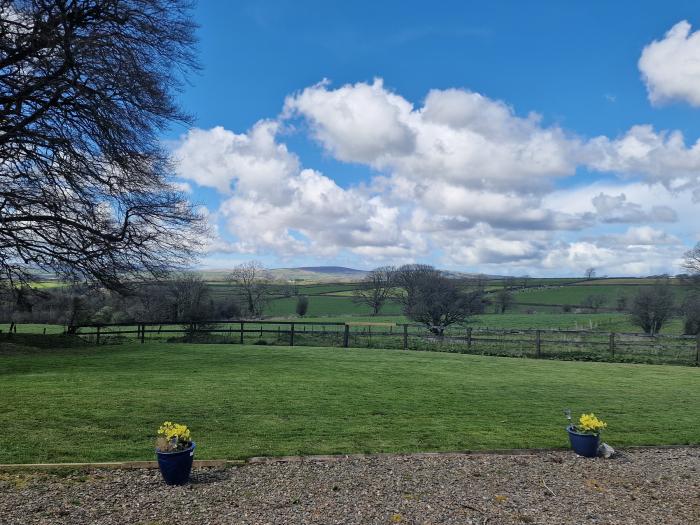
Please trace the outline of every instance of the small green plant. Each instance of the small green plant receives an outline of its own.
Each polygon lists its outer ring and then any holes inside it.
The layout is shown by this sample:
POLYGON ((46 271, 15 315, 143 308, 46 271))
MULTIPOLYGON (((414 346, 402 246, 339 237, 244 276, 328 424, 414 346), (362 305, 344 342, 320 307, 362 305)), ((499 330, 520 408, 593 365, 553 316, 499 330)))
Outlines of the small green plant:
POLYGON ((175 452, 185 450, 191 446, 190 431, 186 425, 165 421, 160 427, 158 431, 158 436, 156 440, 156 447, 159 452, 175 452))

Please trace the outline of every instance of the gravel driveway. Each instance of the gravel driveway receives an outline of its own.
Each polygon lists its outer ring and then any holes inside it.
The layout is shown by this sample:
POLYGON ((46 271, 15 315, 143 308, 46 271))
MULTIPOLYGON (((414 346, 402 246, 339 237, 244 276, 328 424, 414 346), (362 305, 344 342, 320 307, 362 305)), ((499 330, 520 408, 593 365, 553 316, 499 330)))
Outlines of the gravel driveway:
POLYGON ((0 524, 26 524, 40 523, 69 524, 313 524, 397 523, 414 524, 566 524, 700 524, 700 448, 631 450, 612 460, 578 458, 572 452, 549 452, 526 455, 415 455, 351 457, 342 460, 254 463, 232 468, 204 468, 193 470, 193 482, 183 487, 165 487, 157 470, 95 470, 49 473, 0 471, 0 524))

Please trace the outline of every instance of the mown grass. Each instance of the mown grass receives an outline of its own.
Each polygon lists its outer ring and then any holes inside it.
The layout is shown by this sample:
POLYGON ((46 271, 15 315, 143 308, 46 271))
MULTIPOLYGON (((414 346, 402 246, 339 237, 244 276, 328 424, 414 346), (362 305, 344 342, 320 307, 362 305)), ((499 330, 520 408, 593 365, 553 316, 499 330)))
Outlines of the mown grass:
POLYGON ((698 443, 700 436, 697 421, 700 416, 700 369, 676 367, 547 361, 385 350, 265 347, 224 345, 153 344, 54 349, 49 352, 0 352, 0 394, 3 400, 0 422, 3 433, 0 463, 60 461, 101 461, 151 458, 153 432, 164 419, 190 424, 198 446, 198 458, 238 458, 259 455, 370 452, 390 452, 567 446, 561 409, 569 406, 576 412, 593 410, 610 423, 605 439, 615 446, 698 443))

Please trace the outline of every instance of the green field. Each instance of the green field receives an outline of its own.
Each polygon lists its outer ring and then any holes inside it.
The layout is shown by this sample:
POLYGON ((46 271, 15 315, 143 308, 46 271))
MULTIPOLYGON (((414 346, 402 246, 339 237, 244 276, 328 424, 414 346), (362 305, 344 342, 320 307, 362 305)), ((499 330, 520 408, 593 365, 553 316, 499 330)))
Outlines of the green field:
MULTIPOLYGON (((54 324, 24 323, 17 326, 17 333, 22 333, 41 334, 45 332, 47 334, 59 334, 64 332, 66 326, 54 324)), ((0 323, 0 333, 8 333, 11 325, 6 323, 5 324, 0 323)))
MULTIPOLYGON (((309 297, 308 313, 308 317, 351 315, 369 316, 372 309, 365 305, 355 302, 352 297, 317 296, 309 297)), ((297 302, 297 297, 275 299, 271 301, 265 311, 266 316, 276 317, 283 316, 295 315, 295 309, 297 302)), ((382 315, 395 314, 400 314, 401 308, 399 304, 389 301, 381 311, 382 315)))
MULTIPOLYGON (((519 303, 531 303, 580 306, 586 298, 593 295, 605 297, 605 302, 602 306, 606 308, 615 308, 617 299, 622 296, 626 297, 629 305, 641 286, 649 286, 648 284, 635 286, 626 284, 611 284, 605 285, 591 284, 586 286, 580 285, 575 285, 550 288, 537 288, 521 290, 514 294, 514 300, 519 303)), ((686 289, 679 286, 673 288, 678 304, 686 294, 686 289)))
POLYGON ((700 388, 700 368, 546 361, 384 350, 149 344, 38 350, 5 345, 0 353, 0 394, 3 400, 0 422, 3 433, 0 463, 151 459, 154 430, 164 419, 188 423, 198 444, 198 458, 240 458, 257 455, 371 452, 393 452, 567 446, 561 409, 569 406, 576 412, 593 410, 610 423, 604 439, 614 446, 700 442, 700 388))

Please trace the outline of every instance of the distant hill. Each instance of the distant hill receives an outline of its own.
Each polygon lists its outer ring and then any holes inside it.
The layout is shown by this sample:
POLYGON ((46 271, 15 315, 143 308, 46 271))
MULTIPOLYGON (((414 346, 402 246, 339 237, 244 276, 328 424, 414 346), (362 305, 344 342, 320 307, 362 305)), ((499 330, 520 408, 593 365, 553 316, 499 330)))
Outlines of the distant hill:
POLYGON ((269 270, 276 279, 293 281, 308 282, 341 282, 358 281, 362 279, 367 272, 362 270, 336 266, 319 266, 313 267, 280 268, 269 270))
MULTIPOLYGON (((363 275, 368 272, 361 270, 337 266, 319 266, 315 267, 306 267, 292 268, 288 270, 300 270, 318 273, 358 275, 358 274, 363 275)), ((279 270, 287 270, 283 268, 279 270)))

